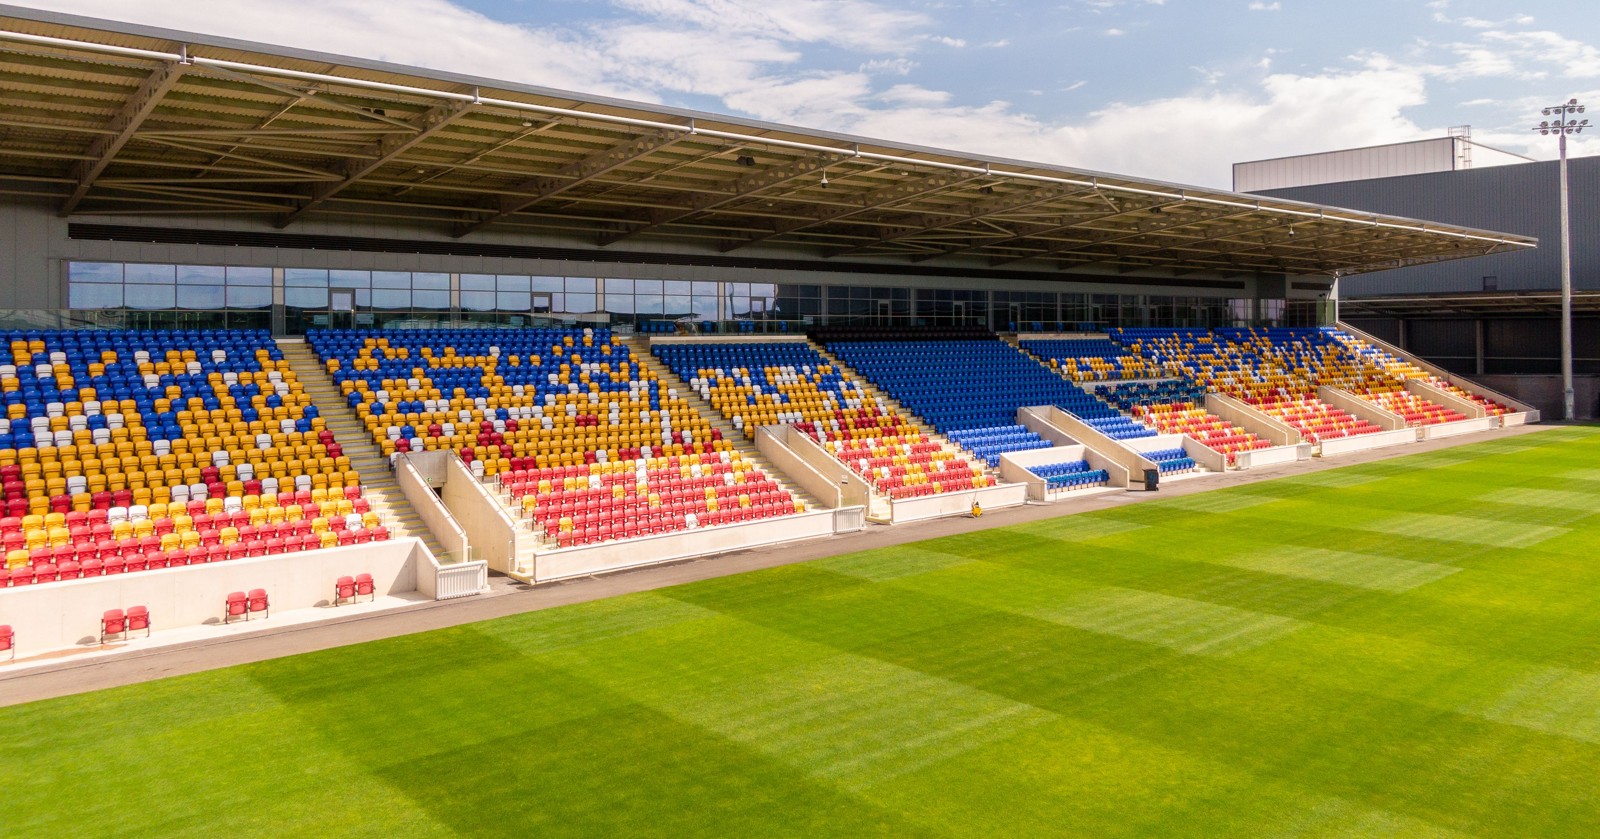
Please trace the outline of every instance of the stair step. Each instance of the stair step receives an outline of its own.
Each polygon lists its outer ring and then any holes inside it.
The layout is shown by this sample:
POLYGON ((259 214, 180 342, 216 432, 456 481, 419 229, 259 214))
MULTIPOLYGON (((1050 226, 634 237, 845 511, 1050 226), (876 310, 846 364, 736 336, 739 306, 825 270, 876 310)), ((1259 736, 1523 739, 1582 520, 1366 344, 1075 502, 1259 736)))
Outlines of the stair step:
POLYGON ((364 424, 359 421, 329 377, 323 365, 305 343, 280 341, 279 346, 300 384, 324 413, 324 425, 333 435, 353 467, 362 477, 364 495, 394 536, 421 538, 436 557, 445 557, 443 546, 427 527, 390 474, 387 459, 373 442, 364 424))

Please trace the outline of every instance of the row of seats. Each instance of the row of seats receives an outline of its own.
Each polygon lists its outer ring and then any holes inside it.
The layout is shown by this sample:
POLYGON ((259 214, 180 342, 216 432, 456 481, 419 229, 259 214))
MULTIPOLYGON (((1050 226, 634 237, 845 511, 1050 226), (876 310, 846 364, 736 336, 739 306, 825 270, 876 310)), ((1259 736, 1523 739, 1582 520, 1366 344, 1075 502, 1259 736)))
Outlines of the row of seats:
POLYGON ((500 484, 516 506, 560 546, 584 545, 604 541, 791 514, 804 510, 789 494, 748 462, 724 453, 716 457, 682 456, 613 464, 536 469, 504 474, 500 484))
POLYGON ((1045 480, 1049 491, 1071 490, 1103 486, 1109 481, 1109 476, 1105 469, 1092 469, 1086 460, 1074 460, 1028 467, 1031 473, 1045 480))
POLYGON ((1194 470, 1197 466, 1196 462, 1187 454, 1182 447, 1141 452, 1143 457, 1156 463, 1161 474, 1176 474, 1194 470))
MULTIPOLYGON (((1014 347, 993 339, 981 340, 836 342, 829 347, 837 356, 952 440, 971 439, 987 444, 991 430, 1023 448, 1037 447, 1043 441, 1012 438, 1018 408, 1053 404, 1110 435, 1123 439, 1153 434, 1081 388, 1057 375, 1014 347)), ((1003 448, 987 449, 984 458, 995 463, 1003 448)))
POLYGON ((1018 341, 1022 349, 1075 382, 1101 381, 1150 378, 1158 374, 1155 368, 1140 355, 1132 353, 1108 338, 1084 338, 1080 339, 1035 339, 1018 341))
POLYGON ((1097 395, 1163 434, 1181 434, 1225 455, 1227 462, 1233 465, 1238 453, 1271 447, 1270 442, 1209 412, 1204 408, 1205 392, 1191 381, 1178 379, 1169 379, 1156 382, 1125 383, 1098 389, 1097 395))
POLYGON ((788 515, 800 508, 791 495, 774 484, 672 389, 664 392, 659 379, 623 338, 603 329, 538 329, 495 330, 315 331, 307 338, 348 401, 385 453, 454 449, 478 476, 496 481, 507 496, 555 546, 570 546, 737 521, 752 507, 764 515, 788 515), (677 514, 663 511, 664 501, 683 502, 679 487, 652 465, 676 459, 722 468, 761 489, 748 508, 734 493, 731 516, 720 515, 731 504, 717 494, 715 504, 677 514), (526 479, 545 469, 565 469, 577 474, 631 476, 618 494, 551 498, 526 479))
MULTIPOLYGON (((268 555, 324 545, 319 535, 310 544, 295 534, 260 533, 269 508, 326 501, 330 494, 360 498, 360 479, 269 334, 258 330, 23 330, 4 333, 10 364, 0 364, 0 392, 6 407, 0 426, 0 531, 8 571, 46 567, 46 579, 94 563, 122 572, 183 562, 191 548, 215 548, 220 557, 268 555)), ((381 521, 350 528, 352 532, 377 532, 381 521)))
POLYGON ((896 499, 988 485, 980 465, 922 434, 919 428, 890 410, 884 399, 870 397, 862 383, 834 365, 807 342, 660 344, 651 351, 726 417, 751 437, 761 425, 788 424, 809 435, 879 492, 896 499))
POLYGON ((1313 349, 1303 341, 1305 329, 1171 329, 1133 328, 1113 331, 1112 338, 1156 363, 1166 375, 1182 376, 1209 391, 1216 391, 1244 400, 1299 431, 1308 442, 1382 430, 1320 400, 1316 395, 1324 350, 1313 349))

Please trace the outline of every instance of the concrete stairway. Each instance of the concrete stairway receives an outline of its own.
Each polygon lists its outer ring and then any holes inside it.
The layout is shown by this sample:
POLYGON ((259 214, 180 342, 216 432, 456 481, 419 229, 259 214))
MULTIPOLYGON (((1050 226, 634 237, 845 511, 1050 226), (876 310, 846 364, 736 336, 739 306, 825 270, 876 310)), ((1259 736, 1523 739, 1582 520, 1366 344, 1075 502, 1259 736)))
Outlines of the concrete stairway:
POLYGON ((753 463, 793 496, 803 502, 808 510, 823 509, 817 498, 794 484, 759 451, 754 440, 735 427, 715 408, 650 352, 648 338, 633 336, 627 339, 633 356, 660 381, 664 397, 666 389, 675 389, 678 396, 687 402, 716 429, 720 431, 724 439, 730 441, 745 459, 753 463))
POLYGON ((386 459, 332 382, 316 355, 303 340, 279 338, 277 343, 300 384, 318 407, 327 427, 361 477, 364 495, 373 510, 378 513, 393 538, 417 537, 423 541, 441 562, 446 559, 443 547, 424 524, 393 478, 386 459))

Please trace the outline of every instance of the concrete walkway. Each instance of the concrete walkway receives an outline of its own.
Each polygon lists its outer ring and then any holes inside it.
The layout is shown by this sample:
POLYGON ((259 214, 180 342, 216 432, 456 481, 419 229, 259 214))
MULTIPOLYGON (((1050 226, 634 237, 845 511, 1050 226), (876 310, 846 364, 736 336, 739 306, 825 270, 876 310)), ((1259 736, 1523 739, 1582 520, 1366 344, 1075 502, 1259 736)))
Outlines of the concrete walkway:
POLYGON ((503 578, 492 578, 490 594, 450 601, 431 601, 363 614, 348 614, 326 621, 256 629, 245 635, 123 651, 116 655, 13 671, 0 664, 0 707, 420 632, 837 555, 1183 495, 1545 431, 1562 426, 1542 423, 1340 456, 1326 462, 1319 458, 1253 470, 1212 475, 1170 483, 1154 493, 1136 491, 1101 493, 1078 499, 995 510, 977 519, 961 516, 890 526, 872 526, 861 532, 779 545, 534 587, 503 578))

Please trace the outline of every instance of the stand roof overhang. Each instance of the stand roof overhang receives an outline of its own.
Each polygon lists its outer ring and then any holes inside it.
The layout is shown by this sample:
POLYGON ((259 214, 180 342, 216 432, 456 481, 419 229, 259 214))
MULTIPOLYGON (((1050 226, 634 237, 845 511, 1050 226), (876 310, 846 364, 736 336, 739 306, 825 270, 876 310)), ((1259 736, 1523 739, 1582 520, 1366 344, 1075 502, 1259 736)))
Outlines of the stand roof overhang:
POLYGON ((1337 276, 1535 247, 1533 238, 1297 202, 856 137, 207 36, 0 5, 0 193, 52 200, 63 216, 256 216, 286 228, 307 217, 396 220, 429 226, 455 237, 551 236, 590 242, 600 251, 616 243, 710 252, 782 252, 814 258, 1015 267, 1028 270, 1155 276, 1268 274, 1337 276))

